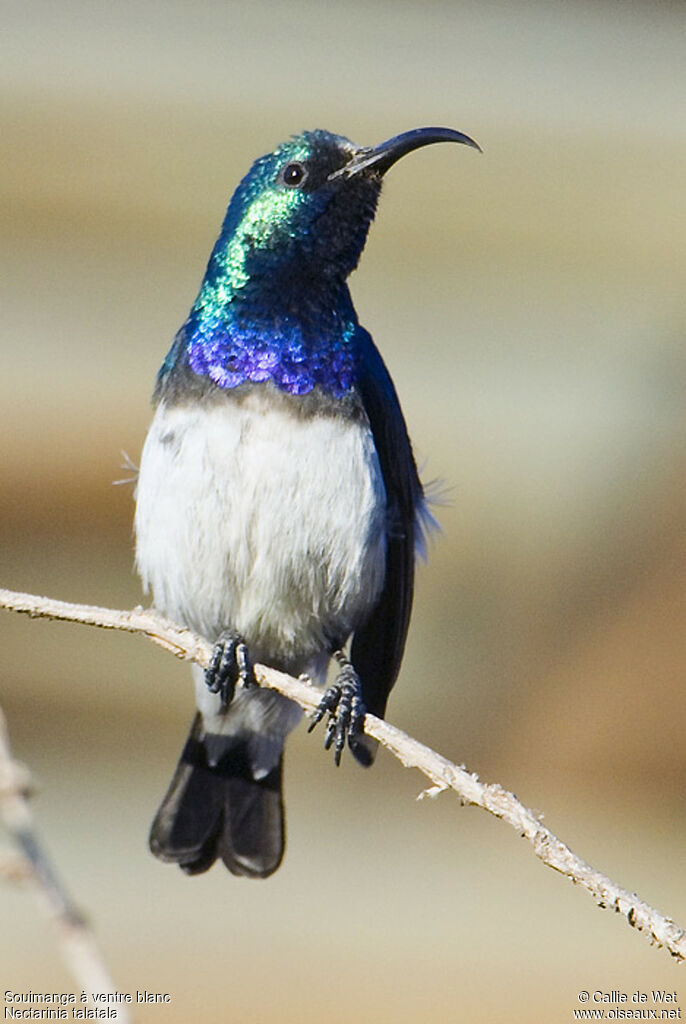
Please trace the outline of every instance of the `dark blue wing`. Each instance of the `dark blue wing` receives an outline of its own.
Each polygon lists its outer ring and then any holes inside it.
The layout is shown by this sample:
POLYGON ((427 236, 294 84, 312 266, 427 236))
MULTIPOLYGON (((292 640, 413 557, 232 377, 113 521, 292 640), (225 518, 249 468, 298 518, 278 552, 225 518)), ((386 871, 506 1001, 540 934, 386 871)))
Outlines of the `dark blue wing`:
POLYGON ((413 596, 417 513, 423 499, 423 493, 403 415, 392 380, 369 334, 360 327, 357 335, 359 366, 358 388, 371 428, 387 493, 388 513, 388 533, 386 571, 383 589, 376 606, 364 626, 355 632, 351 650, 351 660, 361 680, 364 700, 368 712, 383 717, 388 697, 400 668, 408 628, 413 596))

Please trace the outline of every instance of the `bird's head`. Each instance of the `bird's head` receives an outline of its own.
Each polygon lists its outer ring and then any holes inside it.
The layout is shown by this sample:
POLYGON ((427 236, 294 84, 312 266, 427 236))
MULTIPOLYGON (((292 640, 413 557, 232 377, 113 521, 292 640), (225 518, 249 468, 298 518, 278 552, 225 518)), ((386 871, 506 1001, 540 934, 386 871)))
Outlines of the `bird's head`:
POLYGON ((479 148, 468 136, 448 128, 421 128, 398 135, 373 148, 358 147, 344 137, 320 130, 298 134, 255 162, 233 194, 205 282, 210 289, 228 290, 234 298, 250 292, 255 286, 282 294, 328 284, 340 285, 357 265, 376 207, 383 175, 399 158, 420 147, 442 141, 463 143, 479 148))
POLYGON ((420 128, 398 135, 373 148, 357 147, 346 138, 323 131, 306 132, 289 140, 255 162, 234 193, 197 298, 159 374, 157 393, 161 394, 176 367, 189 368, 195 376, 208 377, 221 388, 235 388, 246 382, 272 381, 292 394, 305 394, 317 386, 339 398, 349 390, 357 372, 353 340, 359 325, 345 282, 359 260, 375 210, 384 174, 398 159, 420 147, 437 142, 457 142, 480 148, 467 136, 448 128, 420 128))

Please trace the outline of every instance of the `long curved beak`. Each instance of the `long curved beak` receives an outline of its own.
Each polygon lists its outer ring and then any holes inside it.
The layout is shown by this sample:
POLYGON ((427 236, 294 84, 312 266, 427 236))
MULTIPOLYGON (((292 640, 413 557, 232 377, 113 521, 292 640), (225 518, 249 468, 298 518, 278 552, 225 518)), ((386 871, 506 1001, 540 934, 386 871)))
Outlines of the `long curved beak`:
POLYGON ((360 148, 345 166, 330 175, 329 180, 342 176, 349 177, 370 169, 382 175, 402 157, 415 150, 424 146, 440 142, 453 142, 467 145, 481 152, 480 146, 472 139, 464 133, 446 127, 427 127, 414 129, 393 137, 372 148, 360 148))

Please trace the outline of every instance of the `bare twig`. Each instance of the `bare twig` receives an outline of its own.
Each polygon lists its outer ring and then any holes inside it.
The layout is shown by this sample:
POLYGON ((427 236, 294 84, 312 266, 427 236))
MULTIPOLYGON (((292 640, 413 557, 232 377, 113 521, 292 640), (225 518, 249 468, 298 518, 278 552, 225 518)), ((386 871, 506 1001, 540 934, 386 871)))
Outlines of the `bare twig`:
MULTIPOLYGON (((686 933, 674 922, 582 860, 541 823, 538 816, 519 802, 515 796, 498 785, 482 783, 476 775, 451 762, 388 723, 368 714, 364 724, 365 732, 380 742, 407 767, 418 768, 433 784, 423 795, 435 795, 448 789, 455 790, 464 805, 478 806, 506 822, 531 843, 535 854, 546 864, 588 891, 599 906, 612 909, 625 917, 631 926, 644 933, 651 942, 664 947, 679 962, 686 960, 686 933)), ((180 658, 207 666, 211 652, 211 645, 193 633, 167 621, 154 612, 139 608, 132 611, 122 611, 72 604, 0 589, 0 606, 36 617, 67 620, 109 628, 142 633, 180 658)), ((256 665, 255 672, 258 683, 273 689, 292 699, 307 711, 315 710, 320 695, 308 684, 265 666, 256 665)))
MULTIPOLYGON (((61 951, 74 979, 85 992, 91 1005, 100 1006, 93 999, 93 993, 112 993, 116 991, 95 938, 86 920, 72 901, 64 885, 57 876, 46 852, 37 836, 28 799, 31 784, 28 770, 13 758, 4 715, 0 708, 0 817, 18 847, 19 855, 13 859, 3 858, 2 873, 13 880, 33 883, 38 895, 57 925, 61 951)), ((117 1005, 117 1020, 130 1024, 131 1018, 123 1005, 117 1005)))

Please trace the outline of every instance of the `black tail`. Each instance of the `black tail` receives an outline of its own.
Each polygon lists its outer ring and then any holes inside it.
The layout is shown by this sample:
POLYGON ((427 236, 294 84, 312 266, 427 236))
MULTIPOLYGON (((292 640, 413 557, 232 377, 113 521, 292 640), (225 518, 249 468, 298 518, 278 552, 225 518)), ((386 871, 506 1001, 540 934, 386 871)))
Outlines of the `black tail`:
POLYGON ((219 857, 233 874, 256 878, 267 877, 278 868, 284 853, 284 829, 282 791, 282 760, 265 778, 255 779, 251 770, 245 744, 239 742, 227 748, 216 764, 209 764, 200 714, 196 716, 172 782, 152 824, 149 842, 154 855, 164 861, 176 863, 188 874, 198 874, 208 869, 219 857))

